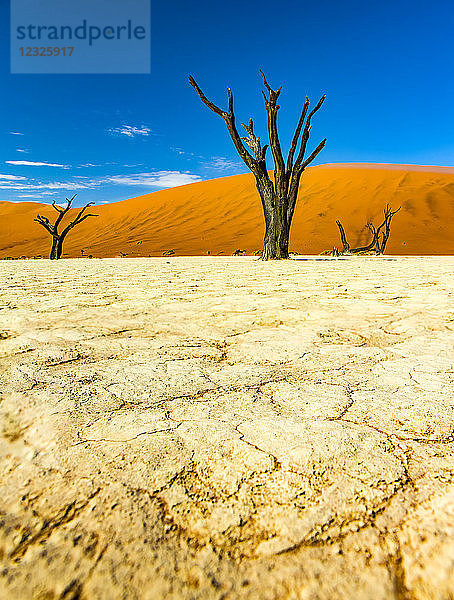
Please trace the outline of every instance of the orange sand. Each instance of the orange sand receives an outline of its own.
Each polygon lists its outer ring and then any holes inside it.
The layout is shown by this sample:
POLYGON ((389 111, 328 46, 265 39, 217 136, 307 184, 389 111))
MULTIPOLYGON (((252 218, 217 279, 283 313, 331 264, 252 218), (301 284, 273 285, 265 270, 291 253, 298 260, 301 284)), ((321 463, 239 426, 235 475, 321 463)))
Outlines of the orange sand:
MULTIPOLYGON (((403 205, 400 213, 395 217, 387 249, 388 254, 454 254, 454 168, 393 165, 331 164, 309 168, 303 176, 300 198, 293 221, 290 249, 305 254, 316 254, 340 244, 335 219, 343 221, 351 245, 361 245, 370 239, 364 226, 369 219, 379 225, 384 205, 389 202, 393 208, 403 205)), ((70 233, 65 243, 64 254, 70 257, 81 257, 81 250, 96 257, 114 257, 122 252, 130 256, 160 256, 165 250, 174 250, 176 255, 230 254, 238 248, 251 253, 261 248, 264 230, 261 206, 252 175, 247 174, 191 184, 93 208, 99 217, 88 219, 70 233)), ((22 203, 0 202, 0 257, 47 256, 50 248, 50 236, 33 219, 37 212, 52 218, 56 213, 52 208, 42 204, 26 202, 22 203)))

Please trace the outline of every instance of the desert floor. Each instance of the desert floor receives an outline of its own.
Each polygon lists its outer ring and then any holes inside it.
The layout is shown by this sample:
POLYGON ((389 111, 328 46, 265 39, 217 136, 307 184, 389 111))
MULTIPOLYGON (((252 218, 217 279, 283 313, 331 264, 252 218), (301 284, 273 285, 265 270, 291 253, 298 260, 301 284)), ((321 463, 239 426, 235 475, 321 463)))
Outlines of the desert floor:
POLYGON ((454 257, 388 257, 341 258, 303 257, 292 261, 263 263, 251 257, 6 261, 0 262, 1 454, 0 598, 9 600, 224 599, 284 600, 347 599, 446 599, 454 597, 454 257))

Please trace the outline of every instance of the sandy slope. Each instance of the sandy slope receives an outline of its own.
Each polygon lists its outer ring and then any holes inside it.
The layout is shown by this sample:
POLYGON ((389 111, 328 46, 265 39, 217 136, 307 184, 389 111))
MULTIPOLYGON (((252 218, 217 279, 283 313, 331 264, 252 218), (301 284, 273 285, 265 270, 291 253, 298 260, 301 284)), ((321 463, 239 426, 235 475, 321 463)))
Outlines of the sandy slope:
MULTIPOLYGON (((308 169, 304 176, 301 198, 295 215, 290 248, 301 253, 317 254, 339 243, 335 221, 338 217, 343 221, 352 245, 361 245, 369 239, 364 224, 371 219, 378 223, 384 206, 388 202, 394 207, 402 206, 401 212, 395 219, 387 251, 391 254, 454 254, 454 169, 439 167, 407 167, 395 165, 347 165, 318 166, 308 169)), ((238 248, 252 253, 262 247, 263 221, 260 204, 251 175, 241 175, 192 184, 96 208, 98 218, 89 220, 73 231, 66 244, 65 251, 71 257, 81 256, 81 249, 97 257, 117 256, 121 252, 131 256, 161 255, 163 251, 172 249, 179 255, 230 254, 238 248)), ((0 257, 49 255, 49 236, 33 219, 38 210, 52 216, 54 211, 34 203, 0 203, 0 257)))
POLYGON ((0 597, 5 600, 180 600, 410 600, 443 600, 454 597, 454 461, 454 365, 453 258, 313 258, 265 264, 250 258, 175 258, 171 259, 34 261, 0 262, 0 391, 0 597))

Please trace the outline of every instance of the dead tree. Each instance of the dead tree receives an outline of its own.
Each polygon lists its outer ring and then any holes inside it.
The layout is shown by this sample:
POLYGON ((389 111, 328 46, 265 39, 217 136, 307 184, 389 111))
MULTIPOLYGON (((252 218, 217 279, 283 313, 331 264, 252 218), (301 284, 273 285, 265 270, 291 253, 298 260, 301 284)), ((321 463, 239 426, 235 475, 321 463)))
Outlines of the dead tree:
MULTIPOLYGON (((388 203, 384 210, 384 221, 380 227, 383 228, 381 241, 378 244, 380 254, 384 254, 385 248, 389 239, 391 222, 393 216, 402 208, 400 207, 394 211, 392 211, 388 203)), ((378 234, 377 239, 378 241, 378 234)))
POLYGON ((372 235, 372 240, 365 246, 354 248, 350 248, 342 223, 338 219, 336 222, 340 232, 341 240, 343 245, 343 249, 341 253, 337 253, 332 252, 332 256, 338 256, 341 254, 355 254, 369 252, 374 249, 377 255, 384 253, 390 234, 391 221, 395 214, 400 211, 401 207, 393 211, 391 209, 388 203, 384 210, 384 220, 377 229, 370 221, 366 226, 372 235))
POLYGON ((71 199, 66 198, 67 205, 63 208, 56 205, 55 201, 52 202, 52 207, 59 213, 55 223, 52 224, 47 217, 38 214, 34 220, 44 227, 52 236, 52 246, 50 254, 50 259, 60 259, 62 254, 63 244, 64 241, 69 232, 77 225, 84 221, 86 218, 90 217, 99 216, 92 214, 84 214, 87 208, 95 204, 92 202, 88 203, 80 210, 75 219, 68 224, 61 232, 57 230, 64 217, 70 209, 73 201, 77 195, 76 193, 71 199))
POLYGON ((304 170, 316 157, 326 144, 325 138, 308 157, 304 159, 310 134, 312 117, 321 108, 326 96, 322 96, 317 105, 308 114, 309 102, 307 96, 294 134, 286 162, 284 160, 278 133, 277 114, 280 107, 277 102, 282 86, 277 90, 272 90, 261 70, 263 80, 267 93, 263 92, 268 119, 269 146, 272 153, 274 164, 274 176, 272 180, 267 172, 266 159, 267 145, 262 146, 260 138, 255 135, 252 118, 247 125, 241 123, 248 136, 241 138, 236 127, 232 91, 228 87, 228 110, 224 111, 208 99, 193 78, 189 75, 189 82, 195 89, 204 104, 223 119, 236 149, 242 160, 255 177, 257 189, 261 199, 265 222, 265 232, 264 243, 261 260, 289 258, 289 236, 292 219, 294 214, 301 177, 304 170))

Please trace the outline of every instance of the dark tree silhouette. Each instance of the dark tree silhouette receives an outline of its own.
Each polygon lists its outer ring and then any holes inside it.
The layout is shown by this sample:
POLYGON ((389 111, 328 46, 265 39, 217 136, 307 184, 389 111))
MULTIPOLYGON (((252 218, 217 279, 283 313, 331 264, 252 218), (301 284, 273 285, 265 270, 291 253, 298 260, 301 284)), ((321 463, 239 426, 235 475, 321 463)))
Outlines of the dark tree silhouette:
POLYGON ((263 80, 267 93, 263 92, 268 119, 268 129, 269 143, 274 163, 274 176, 272 180, 267 172, 266 159, 267 145, 261 146, 260 138, 255 135, 253 121, 242 125, 247 133, 247 137, 240 137, 235 122, 232 90, 228 87, 228 110, 224 111, 207 98, 192 76, 189 76, 189 81, 205 105, 224 120, 235 147, 242 160, 255 177, 257 189, 261 199, 266 226, 263 250, 261 256, 263 260, 289 258, 289 234, 296 204, 301 177, 304 170, 316 157, 326 144, 325 138, 308 157, 304 159, 310 134, 312 117, 321 108, 326 96, 322 96, 317 105, 308 114, 309 102, 307 96, 294 134, 286 162, 282 153, 277 124, 277 114, 280 107, 277 102, 282 86, 277 90, 272 90, 261 70, 263 80))
POLYGON ((393 211, 388 204, 387 204, 383 211, 384 215, 384 220, 377 229, 371 222, 366 225, 367 229, 371 232, 372 236, 370 243, 365 246, 355 248, 351 248, 347 240, 345 232, 342 224, 339 220, 335 221, 339 229, 342 244, 343 248, 341 252, 335 247, 332 252, 332 255, 337 256, 341 254, 354 254, 368 252, 372 251, 374 249, 376 254, 384 254, 385 250, 390 234, 391 222, 394 215, 400 211, 401 207, 393 211))
POLYGON ((337 219, 336 223, 339 229, 342 243, 343 246, 342 253, 348 253, 350 250, 350 246, 347 240, 345 232, 343 227, 340 221, 338 220, 337 219))
POLYGON ((377 248, 380 254, 384 254, 385 248, 387 244, 390 235, 390 231, 391 221, 395 214, 400 211, 401 207, 400 207, 394 211, 392 211, 388 203, 384 210, 384 215, 385 219, 379 229, 384 227, 382 234, 382 238, 380 242, 379 237, 379 231, 377 231, 376 240, 377 248))
POLYGON ((93 205, 93 202, 88 203, 80 210, 75 219, 68 224, 61 232, 57 230, 64 217, 70 209, 73 201, 77 195, 76 193, 71 199, 66 198, 67 204, 65 208, 61 208, 52 201, 52 207, 59 213, 55 223, 52 224, 47 217, 42 216, 38 214, 34 220, 44 227, 52 236, 52 246, 50 254, 50 259, 60 259, 62 254, 63 244, 64 241, 69 232, 77 225, 84 221, 86 218, 90 217, 99 216, 92 214, 84 214, 87 208, 93 205))

